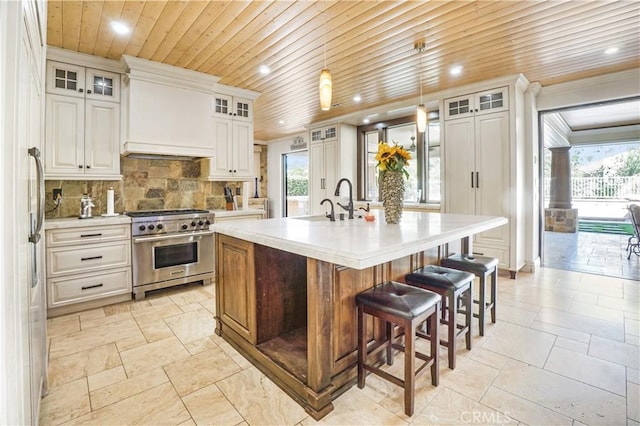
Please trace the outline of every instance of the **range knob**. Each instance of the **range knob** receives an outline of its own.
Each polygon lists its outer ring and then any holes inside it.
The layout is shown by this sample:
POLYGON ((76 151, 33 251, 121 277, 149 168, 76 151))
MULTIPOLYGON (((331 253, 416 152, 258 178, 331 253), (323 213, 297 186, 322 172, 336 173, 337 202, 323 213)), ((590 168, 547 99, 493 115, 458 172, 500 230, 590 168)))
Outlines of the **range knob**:
POLYGON ((209 219, 208 218, 205 222, 206 225, 210 225, 211 223, 209 219))
POLYGON ((162 230, 163 229, 163 225, 162 224, 158 224, 157 227, 158 230, 162 230))
POLYGON ((199 226, 202 226, 204 223, 201 219, 198 223, 199 226))
POLYGON ((181 227, 181 229, 185 230, 189 227, 185 224, 182 224, 181 227))
POLYGON ((151 230, 153 230, 155 228, 153 224, 149 224, 151 225, 148 225, 148 229, 151 230))
POLYGON ((144 231, 146 229, 145 225, 140 225, 139 228, 140 231, 144 231))
POLYGON ((196 226, 196 222, 194 221, 192 221, 191 224, 192 227, 195 227, 196 226))

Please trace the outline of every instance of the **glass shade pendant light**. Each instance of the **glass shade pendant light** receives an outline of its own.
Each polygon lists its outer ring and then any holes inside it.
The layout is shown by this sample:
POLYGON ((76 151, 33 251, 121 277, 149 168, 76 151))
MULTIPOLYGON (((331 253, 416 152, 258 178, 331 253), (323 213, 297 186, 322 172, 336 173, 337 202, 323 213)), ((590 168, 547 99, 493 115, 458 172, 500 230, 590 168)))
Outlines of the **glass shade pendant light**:
POLYGON ((416 120, 418 132, 422 133, 425 132, 427 125, 427 112, 426 107, 423 103, 422 96, 422 76, 421 57, 422 53, 425 48, 425 42, 416 42, 413 49, 417 50, 420 56, 420 63, 418 71, 420 78, 420 103, 417 107, 416 114, 416 120))
POLYGON ((319 92, 321 111, 329 111, 331 106, 332 92, 332 79, 331 74, 326 64, 326 40, 327 36, 326 23, 327 20, 326 15, 326 10, 323 10, 323 14, 325 14, 324 33, 325 31, 324 52, 324 67, 321 72, 320 76, 319 87, 319 92))

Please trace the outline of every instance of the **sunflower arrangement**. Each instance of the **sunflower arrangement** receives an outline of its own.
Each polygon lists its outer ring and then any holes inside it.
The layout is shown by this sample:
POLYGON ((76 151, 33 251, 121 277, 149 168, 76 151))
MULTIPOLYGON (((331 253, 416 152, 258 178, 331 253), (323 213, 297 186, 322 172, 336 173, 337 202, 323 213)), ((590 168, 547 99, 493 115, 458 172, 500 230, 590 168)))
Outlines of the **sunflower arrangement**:
POLYGON ((406 178, 409 178, 409 174, 405 167, 409 165, 408 161, 412 159, 411 154, 405 149, 394 141, 392 146, 383 141, 378 144, 378 151, 375 158, 378 161, 377 166, 381 176, 387 171, 399 171, 403 173, 406 178))

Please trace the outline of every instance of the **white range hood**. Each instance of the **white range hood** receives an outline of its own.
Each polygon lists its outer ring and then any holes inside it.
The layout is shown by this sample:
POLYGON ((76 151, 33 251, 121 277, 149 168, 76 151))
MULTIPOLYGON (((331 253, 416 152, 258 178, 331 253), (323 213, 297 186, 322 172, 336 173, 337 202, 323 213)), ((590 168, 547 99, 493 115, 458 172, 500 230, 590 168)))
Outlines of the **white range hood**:
POLYGON ((218 77, 134 57, 123 55, 121 60, 127 71, 123 79, 122 104, 122 140, 121 155, 169 156, 181 158, 210 157, 214 155, 215 139, 213 128, 213 99, 218 77))

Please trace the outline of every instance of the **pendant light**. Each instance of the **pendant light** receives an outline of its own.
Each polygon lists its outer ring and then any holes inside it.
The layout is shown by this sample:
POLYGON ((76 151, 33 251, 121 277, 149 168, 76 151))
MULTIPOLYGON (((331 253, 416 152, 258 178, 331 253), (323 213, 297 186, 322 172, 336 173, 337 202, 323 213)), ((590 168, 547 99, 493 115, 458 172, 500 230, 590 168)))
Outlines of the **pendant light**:
POLYGON ((425 48, 425 42, 416 42, 413 48, 419 52, 420 58, 418 71, 420 78, 420 103, 417 107, 416 114, 416 120, 418 132, 422 133, 425 132, 427 125, 427 112, 426 107, 423 103, 422 96, 422 68, 421 64, 422 60, 422 53, 425 48))
POLYGON ((332 90, 332 78, 329 70, 326 64, 326 53, 327 25, 326 10, 323 10, 323 14, 325 15, 324 30, 325 34, 324 49, 324 67, 321 72, 320 76, 319 87, 319 92, 321 111, 329 111, 331 106, 332 90))

